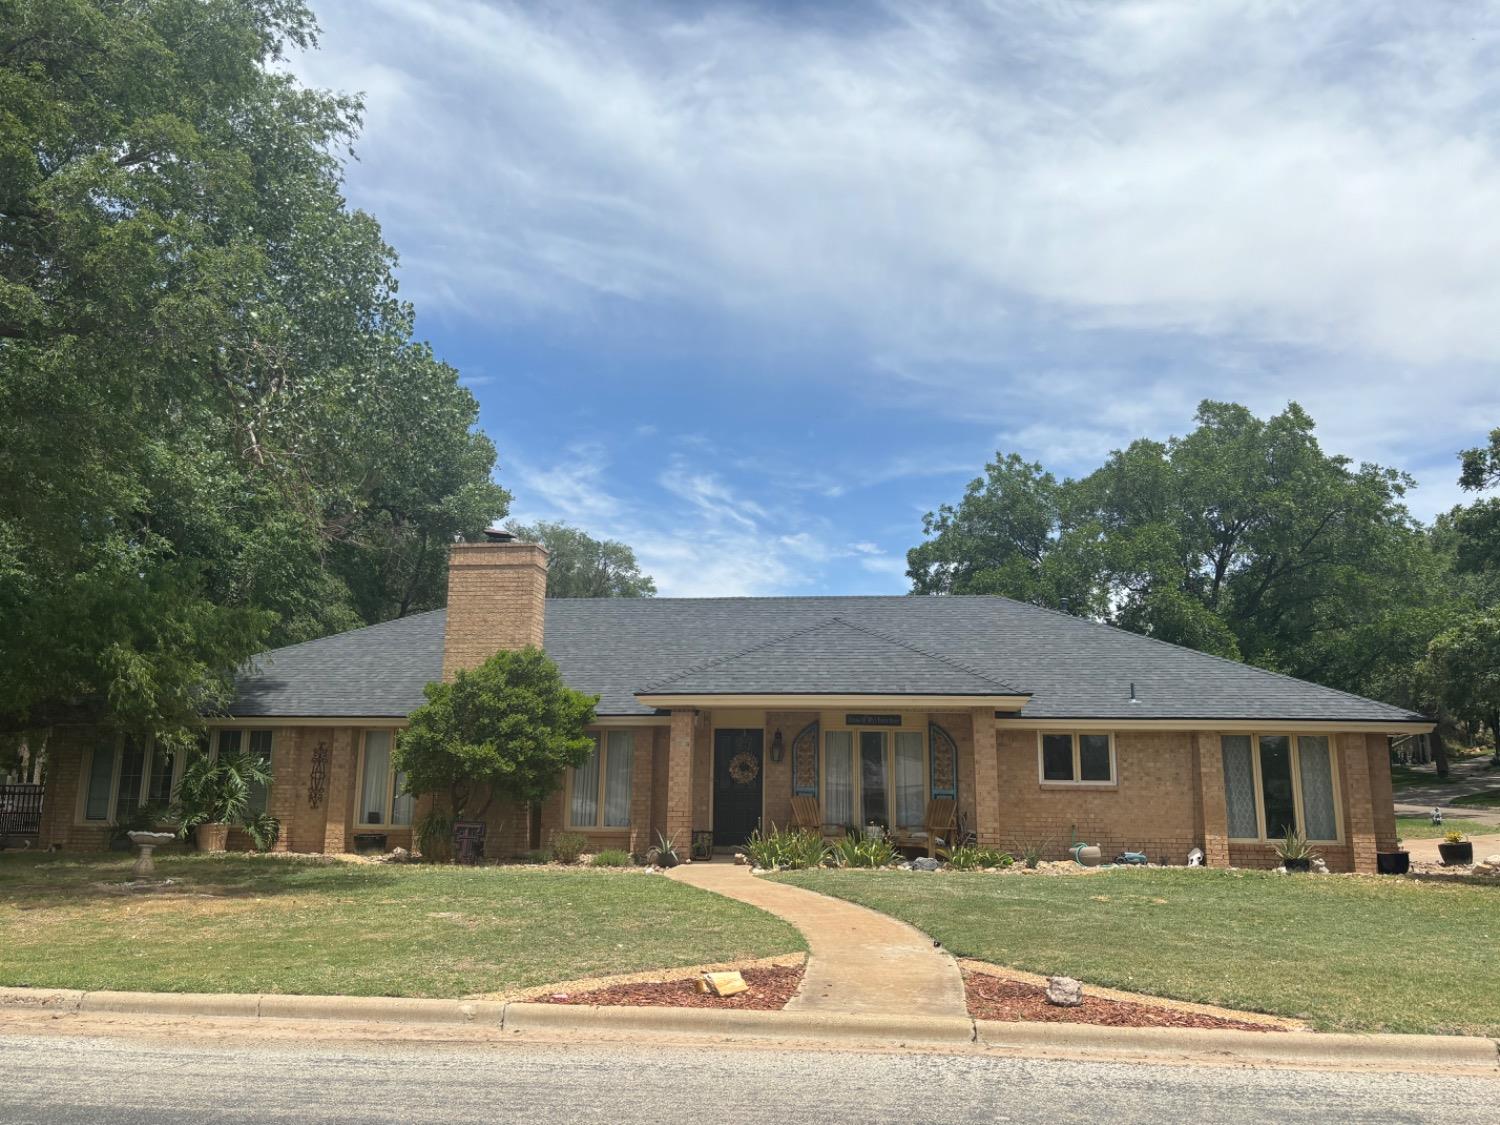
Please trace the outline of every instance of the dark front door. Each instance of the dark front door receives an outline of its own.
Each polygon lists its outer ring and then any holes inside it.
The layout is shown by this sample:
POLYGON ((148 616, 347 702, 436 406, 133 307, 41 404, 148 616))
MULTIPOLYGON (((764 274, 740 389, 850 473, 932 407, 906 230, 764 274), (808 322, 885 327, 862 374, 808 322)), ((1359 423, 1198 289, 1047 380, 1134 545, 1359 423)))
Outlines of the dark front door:
POLYGON ((763 731, 759 729, 718 729, 714 736, 713 830, 715 846, 732 846, 743 844, 759 823, 762 807, 763 769, 763 731))

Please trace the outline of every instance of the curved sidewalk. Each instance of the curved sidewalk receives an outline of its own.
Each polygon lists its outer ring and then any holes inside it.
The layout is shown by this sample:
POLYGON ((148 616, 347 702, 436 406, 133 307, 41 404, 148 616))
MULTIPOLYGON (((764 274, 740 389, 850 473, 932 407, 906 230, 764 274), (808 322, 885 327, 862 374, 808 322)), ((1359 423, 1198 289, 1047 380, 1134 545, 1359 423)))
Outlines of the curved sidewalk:
POLYGON ((902 1015, 908 1017, 968 1017, 962 980, 956 961, 919 931, 902 922, 860 906, 751 875, 747 867, 717 861, 686 864, 669 871, 670 878, 750 904, 786 920, 803 932, 811 953, 802 987, 785 1009, 820 1014, 902 1015))

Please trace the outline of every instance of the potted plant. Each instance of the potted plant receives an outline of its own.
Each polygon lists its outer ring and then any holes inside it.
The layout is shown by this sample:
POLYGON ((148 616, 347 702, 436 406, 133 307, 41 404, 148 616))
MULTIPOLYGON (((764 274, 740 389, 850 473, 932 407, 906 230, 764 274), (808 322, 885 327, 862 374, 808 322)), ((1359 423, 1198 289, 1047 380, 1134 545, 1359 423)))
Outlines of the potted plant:
POLYGON ((1396 850, 1377 853, 1377 869, 1380 874, 1404 875, 1410 871, 1410 857, 1409 852, 1401 847, 1404 841, 1398 837, 1396 841, 1396 850))
POLYGON ((1467 840, 1463 832, 1457 829, 1446 832, 1438 846, 1443 863, 1448 866, 1469 865, 1473 863, 1473 843, 1467 840))
POLYGON ((1319 853, 1309 844, 1305 837, 1293 829, 1289 829, 1285 838, 1275 845, 1275 850, 1287 872, 1310 872, 1313 860, 1319 858, 1319 853))
POLYGON ((244 820, 247 811, 252 785, 270 785, 271 775, 261 759, 242 752, 227 751, 212 757, 200 754, 185 767, 179 789, 178 806, 182 833, 193 832, 197 848, 206 852, 223 852, 226 848, 229 825, 244 820))

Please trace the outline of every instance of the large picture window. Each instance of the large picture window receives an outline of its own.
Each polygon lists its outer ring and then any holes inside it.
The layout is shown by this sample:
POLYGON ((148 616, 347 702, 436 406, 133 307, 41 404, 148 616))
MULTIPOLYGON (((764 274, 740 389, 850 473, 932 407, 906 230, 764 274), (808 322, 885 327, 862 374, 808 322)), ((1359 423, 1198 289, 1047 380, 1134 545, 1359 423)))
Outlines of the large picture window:
POLYGON ((406 792, 406 773, 393 769, 394 732, 388 729, 371 729, 363 733, 359 787, 360 800, 358 823, 363 826, 385 825, 402 827, 411 825, 413 797, 406 792))
POLYGON ((180 773, 179 756, 156 744, 154 739, 123 735, 104 736, 87 754, 83 772, 84 779, 81 820, 91 823, 121 823, 146 803, 164 807, 171 802, 180 773))
POLYGON ((1239 734, 1221 736, 1228 834, 1232 840, 1267 841, 1284 837, 1291 830, 1313 840, 1331 842, 1340 839, 1333 757, 1328 737, 1319 735, 1239 734))
POLYGON ((631 730, 610 730, 602 736, 595 735, 595 748, 584 764, 572 770, 569 789, 569 825, 580 828, 604 828, 629 827, 634 749, 634 736, 631 730))
POLYGON ((917 828, 924 824, 931 786, 927 734, 920 730, 831 729, 823 731, 823 747, 821 799, 824 822, 850 827, 872 823, 917 828))
POLYGON ((1038 765, 1040 782, 1047 785, 1111 786, 1116 783, 1115 756, 1113 737, 1110 733, 1074 732, 1040 732, 1038 739, 1038 765))

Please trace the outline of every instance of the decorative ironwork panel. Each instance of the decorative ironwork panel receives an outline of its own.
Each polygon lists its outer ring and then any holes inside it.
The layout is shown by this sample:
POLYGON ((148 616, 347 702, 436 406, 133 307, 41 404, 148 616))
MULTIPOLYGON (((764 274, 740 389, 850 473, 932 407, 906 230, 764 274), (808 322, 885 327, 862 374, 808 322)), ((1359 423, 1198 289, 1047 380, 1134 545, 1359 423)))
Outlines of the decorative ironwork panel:
POLYGON ((800 796, 818 796, 818 768, 819 722, 815 720, 800 731, 792 742, 792 754, 793 794, 800 796))
POLYGON ((929 723, 930 776, 930 790, 932 799, 957 798, 958 751, 955 741, 947 731, 936 723, 929 723))
POLYGON ((330 756, 330 751, 326 743, 319 743, 313 753, 307 793, 308 807, 314 809, 319 807, 326 793, 328 768, 330 756))

